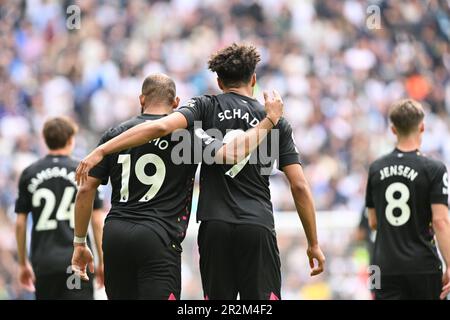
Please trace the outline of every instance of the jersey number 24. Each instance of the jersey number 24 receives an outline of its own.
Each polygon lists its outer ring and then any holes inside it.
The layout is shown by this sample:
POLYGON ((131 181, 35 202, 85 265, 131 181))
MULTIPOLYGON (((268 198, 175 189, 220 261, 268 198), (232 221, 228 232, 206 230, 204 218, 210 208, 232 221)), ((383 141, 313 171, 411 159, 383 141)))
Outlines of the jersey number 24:
POLYGON ((73 200, 76 191, 75 187, 70 186, 65 188, 60 202, 56 212, 56 220, 50 218, 55 209, 56 203, 56 198, 55 194, 52 190, 45 188, 41 188, 34 192, 32 199, 32 203, 33 207, 37 208, 41 206, 41 200, 46 200, 35 228, 36 231, 43 231, 56 230, 58 225, 57 221, 64 221, 68 220, 71 228, 74 228, 74 204, 73 200))

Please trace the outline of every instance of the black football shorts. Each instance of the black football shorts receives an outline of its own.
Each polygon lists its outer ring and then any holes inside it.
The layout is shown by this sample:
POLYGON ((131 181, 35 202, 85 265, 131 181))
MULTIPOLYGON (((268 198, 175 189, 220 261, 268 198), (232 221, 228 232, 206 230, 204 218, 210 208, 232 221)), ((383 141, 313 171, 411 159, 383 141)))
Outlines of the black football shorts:
POLYGON ((374 290, 376 300, 439 300, 442 287, 442 273, 433 273, 431 274, 416 274, 394 275, 381 275, 380 288, 374 290))
POLYGON ((232 300, 237 298, 238 294, 241 300, 279 300, 281 287, 280 258, 275 235, 269 230, 261 226, 244 224, 235 224, 219 221, 207 221, 201 223, 198 236, 198 241, 200 256, 200 268, 205 300, 232 300))
POLYGON ((37 276, 35 285, 36 293, 35 291, 36 300, 93 300, 93 275, 89 274, 89 281, 83 281, 80 279, 74 281, 73 274, 54 274, 37 276))
POLYGON ((157 233, 150 227, 124 220, 111 219, 106 221, 103 234, 103 246, 105 281, 105 289, 109 299, 133 299, 156 300, 178 300, 181 292, 181 249, 165 243, 157 233))

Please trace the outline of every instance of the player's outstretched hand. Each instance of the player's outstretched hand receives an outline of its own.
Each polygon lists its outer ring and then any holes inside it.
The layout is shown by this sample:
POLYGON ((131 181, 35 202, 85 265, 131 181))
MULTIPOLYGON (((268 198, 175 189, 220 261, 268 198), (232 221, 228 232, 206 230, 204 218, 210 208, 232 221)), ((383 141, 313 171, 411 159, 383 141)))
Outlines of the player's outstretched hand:
POLYGON ((94 273, 94 261, 92 253, 88 246, 84 244, 74 244, 74 251, 72 259, 72 269, 76 274, 80 276, 81 280, 88 281, 89 279, 87 272, 87 267, 89 267, 89 272, 94 273))
POLYGON ((323 272, 324 271, 325 263, 325 257, 320 248, 317 244, 316 246, 314 246, 308 247, 307 252, 308 257, 311 270, 311 274, 309 275, 313 276, 317 275, 323 272), (315 266, 315 259, 317 263, 317 266, 315 266))
POLYGON ((440 295, 440 299, 443 300, 449 295, 450 291, 450 269, 448 265, 446 271, 443 275, 443 278, 442 283, 443 281, 443 286, 442 291, 440 295))
POLYGON ((283 102, 281 97, 278 92, 275 89, 273 92, 273 96, 269 98, 269 94, 266 92, 263 93, 265 102, 265 109, 267 117, 272 121, 274 125, 276 125, 283 114, 283 102))
POLYGON ((19 265, 19 281, 22 287, 28 291, 33 292, 35 291, 35 287, 34 284, 35 280, 35 276, 32 268, 29 262, 27 262, 23 265, 19 265))
POLYGON ((87 156, 80 162, 77 168, 75 178, 78 185, 81 186, 87 179, 89 171, 96 165, 102 161, 104 156, 100 148, 96 148, 87 156))

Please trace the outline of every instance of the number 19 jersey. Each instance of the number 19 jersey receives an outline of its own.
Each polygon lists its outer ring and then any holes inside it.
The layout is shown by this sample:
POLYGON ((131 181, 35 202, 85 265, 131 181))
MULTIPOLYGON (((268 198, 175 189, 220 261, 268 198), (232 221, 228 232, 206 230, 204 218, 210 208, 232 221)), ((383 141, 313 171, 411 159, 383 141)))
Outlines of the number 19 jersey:
MULTIPOLYGON (((179 140, 172 138, 173 134, 150 141, 143 145, 106 156, 102 161, 90 171, 89 175, 101 180, 106 185, 110 179, 112 188, 111 203, 111 209, 107 216, 106 221, 113 219, 126 220, 149 227, 159 235, 165 243, 179 246, 184 238, 187 230, 190 213, 195 174, 198 164, 192 162, 175 164, 179 159, 172 159, 172 155, 176 156, 184 154, 187 149, 179 148, 181 143, 191 148, 195 137, 202 145, 203 138, 198 138, 191 130, 188 135, 179 140)), ((98 144, 102 144, 129 129, 144 122, 160 119, 163 115, 142 114, 123 123, 105 133, 98 144)), ((221 141, 205 138, 205 144, 209 144, 217 149, 223 145, 221 141)))
POLYGON ((387 275, 433 273, 442 272, 442 266, 437 252, 432 225, 432 217, 431 204, 448 204, 448 177, 446 167, 442 162, 428 158, 418 151, 405 152, 395 149, 394 151, 374 162, 370 167, 366 195, 366 207, 375 208, 377 219, 377 232, 374 251, 374 264, 380 267, 381 273, 387 275))

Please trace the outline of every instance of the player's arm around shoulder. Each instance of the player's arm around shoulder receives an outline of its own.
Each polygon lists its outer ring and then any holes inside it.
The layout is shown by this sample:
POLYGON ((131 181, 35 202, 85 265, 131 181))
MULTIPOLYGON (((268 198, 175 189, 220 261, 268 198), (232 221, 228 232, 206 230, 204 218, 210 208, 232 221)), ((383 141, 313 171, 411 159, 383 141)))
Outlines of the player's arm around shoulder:
POLYGON ((184 115, 178 112, 174 112, 166 117, 154 121, 141 123, 113 138, 99 146, 81 161, 76 171, 76 180, 79 185, 83 184, 87 179, 90 170, 95 166, 102 161, 105 156, 111 154, 119 152, 123 150, 139 146, 144 144, 153 139, 165 136, 177 129, 187 128, 187 121, 184 115))
POLYGON ((261 143, 265 138, 270 130, 276 127, 282 116, 284 108, 282 99, 278 92, 273 91, 273 96, 270 97, 268 93, 264 91, 266 117, 255 127, 248 130, 243 135, 238 135, 226 144, 225 144, 216 152, 215 159, 216 163, 236 164, 242 161, 252 153, 261 143))
POLYGON ((307 254, 308 256, 311 269, 311 276, 317 275, 323 272, 325 267, 325 257, 320 248, 317 235, 315 208, 311 190, 300 164, 297 163, 284 166, 282 169, 286 175, 288 179, 299 217, 301 221, 307 238, 308 244, 307 254), (315 261, 317 262, 317 266, 315 266, 315 261))

